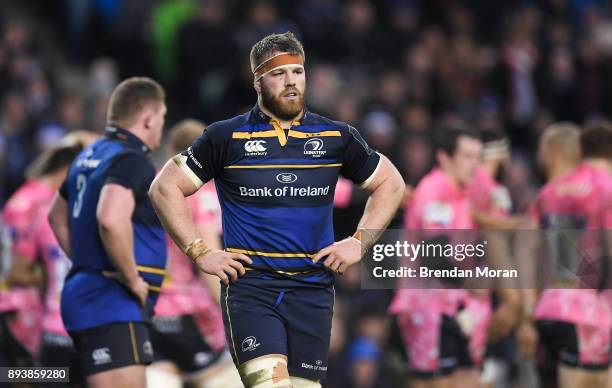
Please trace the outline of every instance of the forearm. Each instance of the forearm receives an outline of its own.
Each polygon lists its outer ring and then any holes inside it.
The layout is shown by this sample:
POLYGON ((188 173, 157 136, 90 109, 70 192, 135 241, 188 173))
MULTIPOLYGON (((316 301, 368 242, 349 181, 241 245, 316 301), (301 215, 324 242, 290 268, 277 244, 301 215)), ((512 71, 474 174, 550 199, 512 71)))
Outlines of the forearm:
POLYGON ((482 229, 505 230, 514 230, 519 229, 521 225, 525 223, 524 217, 518 216, 502 216, 494 215, 482 212, 475 212, 472 214, 474 220, 478 225, 482 229))
POLYGON ((522 304, 521 300, 522 294, 522 290, 514 289, 500 289, 496 291, 499 297, 500 306, 505 306, 513 311, 515 315, 514 316, 517 324, 522 314, 522 304))
POLYGON ((358 225, 358 230, 367 230, 371 231, 368 235, 369 241, 366 242, 366 246, 371 245, 378 236, 389 224, 393 218, 403 200, 405 187, 404 183, 398 172, 397 175, 392 175, 375 189, 368 200, 362 217, 358 225))
POLYGON ((139 276, 137 271, 134 254, 133 239, 133 229, 130 222, 118 222, 111 225, 107 225, 101 224, 99 228, 100 237, 108 255, 122 277, 129 282, 132 281, 139 276))
POLYGON ((168 184, 154 183, 149 193, 151 199, 158 216, 166 231, 179 247, 183 250, 192 242, 201 237, 193 219, 190 208, 181 189, 172 183, 168 184))

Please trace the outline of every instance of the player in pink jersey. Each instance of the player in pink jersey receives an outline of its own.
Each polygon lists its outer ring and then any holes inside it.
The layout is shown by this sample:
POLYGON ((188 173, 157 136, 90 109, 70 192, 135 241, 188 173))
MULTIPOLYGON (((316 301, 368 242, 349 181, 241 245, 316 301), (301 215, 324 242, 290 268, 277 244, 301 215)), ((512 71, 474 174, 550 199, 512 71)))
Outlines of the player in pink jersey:
MULTIPOLYGON (((503 268, 511 268, 511 236, 506 230, 510 222, 511 201, 509 191, 497 181, 505 162, 510 156, 510 142, 502 130, 485 130, 480 134, 483 141, 483 151, 482 162, 477 170, 474 178, 467 187, 466 191, 472 206, 472 216, 483 234, 483 239, 488 242, 487 251, 487 264, 503 268)), ((509 335, 519 322, 521 315, 520 291, 510 287, 517 286, 504 278, 501 283, 497 284, 492 296, 492 301, 494 310, 487 335, 488 339, 487 355, 481 376, 481 382, 490 387, 494 387, 497 381, 508 381, 511 364, 515 357, 512 339, 509 335)))
POLYGON ((38 227, 40 220, 46 218, 46 211, 57 189, 65 177, 69 165, 83 147, 79 146, 62 146, 45 152, 33 163, 28 172, 29 179, 8 201, 2 215, 3 222, 12 237, 12 247, 10 251, 10 268, 7 272, 7 282, 10 286, 0 292, 0 303, 2 310, 2 342, 0 348, 1 358, 10 365, 21 362, 17 359, 29 356, 37 359, 39 355, 43 325, 44 307, 40 300, 39 289, 44 283, 43 272, 37 266, 38 227))
MULTIPOLYGON (((227 348, 219 303, 220 285, 218 278, 205 274, 201 274, 196 270, 191 260, 168 237, 168 275, 163 284, 161 293, 157 302, 153 322, 152 338, 156 362, 147 369, 148 387, 181 387, 182 380, 196 387, 208 388, 223 387, 233 388, 242 387, 239 374, 232 361, 227 348)), ((195 194, 187 198, 193 216, 207 245, 217 249, 221 247, 220 237, 221 225, 220 217, 221 211, 214 185, 211 181, 195 194)), ((202 134, 205 128, 204 124, 195 120, 182 120, 170 130, 167 152, 169 157, 185 149, 202 134)))
MULTIPOLYGON (((410 381, 413 388, 478 386, 478 373, 473 367, 482 361, 486 340, 486 330, 491 314, 488 294, 474 295, 465 290, 453 289, 398 289, 389 311, 398 315, 398 323, 408 352, 410 369, 413 375, 410 381)), ((473 178, 480 160, 482 144, 477 135, 465 129, 445 130, 441 135, 436 154, 439 166, 423 178, 415 190, 406 213, 405 224, 408 230, 422 230, 426 237, 440 235, 441 230, 476 228, 471 217, 469 198, 465 190, 466 186, 473 178)))
MULTIPOLYGON (((544 240, 548 253, 555 260, 571 259, 565 265, 581 267, 586 264, 594 265, 605 255, 601 248, 611 241, 603 241, 604 231, 612 228, 612 127, 608 124, 597 124, 580 133, 579 128, 564 123, 551 126, 543 133, 540 145, 540 158, 546 170, 549 181, 540 191, 530 210, 530 215, 539 226, 548 230, 544 240), (582 153, 582 162, 577 166, 579 151, 579 142, 582 153), (572 254, 578 251, 579 256, 572 254)), ((591 279, 586 279, 590 284, 581 284, 579 289, 547 289, 541 294, 532 316, 537 323, 540 340, 541 379, 543 387, 605 387, 609 363, 610 345, 611 310, 605 298, 591 279)), ((555 279, 565 277, 557 265, 555 279)), ((565 280, 576 283, 575 279, 569 278, 565 280)))

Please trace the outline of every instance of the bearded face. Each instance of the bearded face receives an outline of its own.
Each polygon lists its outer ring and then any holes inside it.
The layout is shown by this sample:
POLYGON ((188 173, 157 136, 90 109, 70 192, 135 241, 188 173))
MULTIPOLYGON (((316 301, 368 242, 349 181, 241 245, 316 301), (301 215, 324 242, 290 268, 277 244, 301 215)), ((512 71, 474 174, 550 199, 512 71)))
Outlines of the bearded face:
POLYGON ((291 120, 298 116, 304 109, 305 87, 305 77, 303 67, 297 67, 288 69, 274 70, 261 78, 261 101, 263 106, 270 111, 273 115, 282 120, 291 120))

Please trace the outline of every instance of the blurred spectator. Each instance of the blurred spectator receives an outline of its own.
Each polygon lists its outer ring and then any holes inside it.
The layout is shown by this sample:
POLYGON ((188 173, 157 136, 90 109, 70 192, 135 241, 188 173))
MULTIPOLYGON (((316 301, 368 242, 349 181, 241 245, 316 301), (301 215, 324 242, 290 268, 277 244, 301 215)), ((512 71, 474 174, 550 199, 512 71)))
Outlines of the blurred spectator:
POLYGON ((331 39, 336 39, 336 46, 333 59, 338 62, 355 64, 356 63, 384 63, 389 59, 393 57, 394 49, 389 39, 387 39, 381 25, 377 23, 377 18, 376 11, 372 3, 364 0, 350 0, 344 4, 342 15, 342 25, 334 35, 329 37, 331 39))
POLYGON ((281 18, 277 6, 274 1, 260 0, 251 3, 247 15, 249 23, 245 25, 238 31, 237 37, 242 53, 249 53, 251 46, 265 36, 274 33, 283 33, 287 31, 292 31, 298 38, 302 37, 297 24, 292 21, 281 18))
POLYGON ((328 59, 334 56, 334 48, 333 39, 329 39, 337 28, 341 17, 341 4, 336 0, 305 0, 298 6, 297 15, 297 19, 304 34, 303 44, 308 48, 309 57, 324 59, 328 59))
POLYGON ((540 94, 539 98, 542 106, 553 114, 558 120, 567 120, 577 122, 581 119, 580 104, 578 100, 579 94, 579 86, 576 79, 575 60, 573 53, 566 47, 556 47, 551 52, 545 65, 542 69, 542 73, 537 76, 540 86, 540 94))
POLYGON ((2 176, 2 187, 4 191, 4 200, 24 181, 24 175, 26 167, 33 158, 30 141, 25 100, 21 94, 15 93, 10 93, 5 98, 2 104, 2 110, 0 114, 0 136, 4 151, 1 156, 2 176))
POLYGON ((340 97, 342 85, 337 67, 326 64, 313 64, 309 69, 308 73, 309 87, 308 92, 309 104, 314 111, 319 111, 331 114, 328 109, 334 105, 340 97))
POLYGON ((165 0, 157 2, 153 11, 152 20, 152 26, 155 43, 155 61, 158 73, 162 80, 170 80, 176 71, 176 41, 177 35, 181 26, 190 19, 191 15, 197 11, 197 0, 165 0))
POLYGON ((406 183, 415 186, 422 177, 430 170, 433 165, 433 155, 431 141, 426 135, 412 135, 407 137, 402 141, 401 152, 401 157, 399 167, 404 177, 406 183))
POLYGON ((224 93, 236 71, 240 58, 237 44, 231 27, 228 22, 227 10, 221 0, 203 0, 193 19, 189 22, 182 26, 178 34, 177 47, 177 83, 179 91, 181 110, 184 115, 208 121, 212 121, 228 115, 228 107, 224 103, 224 93))
POLYGON ((114 88, 119 81, 119 77, 117 65, 111 58, 102 57, 94 60, 89 68, 88 82, 89 86, 88 95, 91 97, 106 96, 110 96, 114 88))
POLYGON ((364 118, 362 123, 361 130, 372 147, 394 159, 394 155, 396 145, 395 141, 397 129, 397 122, 390 112, 382 110, 377 110, 368 113, 364 118))
POLYGON ((404 105, 403 109, 401 112, 401 125, 404 133, 418 133, 423 134, 427 133, 430 129, 432 117, 430 112, 424 105, 418 104, 413 104, 409 105, 404 105))

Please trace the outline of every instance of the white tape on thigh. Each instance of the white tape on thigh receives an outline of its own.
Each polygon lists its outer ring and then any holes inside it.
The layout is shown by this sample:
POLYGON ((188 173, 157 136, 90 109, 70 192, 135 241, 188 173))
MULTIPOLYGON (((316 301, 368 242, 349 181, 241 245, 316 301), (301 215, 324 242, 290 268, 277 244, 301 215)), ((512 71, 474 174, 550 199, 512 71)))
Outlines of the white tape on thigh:
POLYGON ((182 382, 180 376, 174 374, 169 372, 157 369, 153 367, 146 367, 146 374, 147 388, 182 388, 182 382))
POLYGON ((290 378, 292 385, 293 388, 321 388, 321 384, 317 381, 315 381, 299 377, 291 376, 290 378))
POLYGON ((239 366, 239 372, 242 380, 246 388, 291 388, 291 382, 289 378, 287 367, 287 362, 283 357, 269 356, 263 357, 248 361, 239 366))

